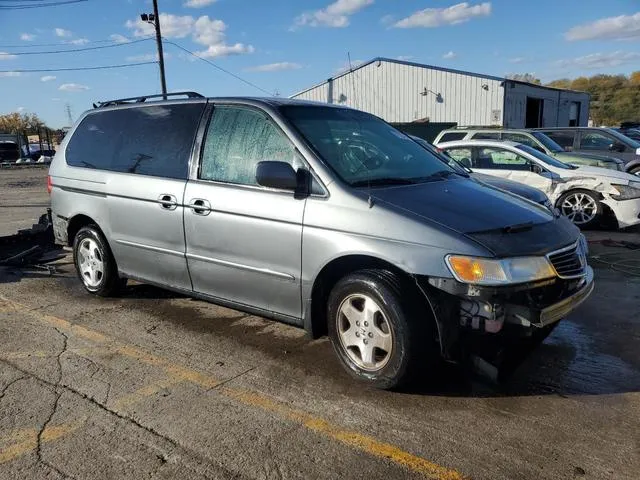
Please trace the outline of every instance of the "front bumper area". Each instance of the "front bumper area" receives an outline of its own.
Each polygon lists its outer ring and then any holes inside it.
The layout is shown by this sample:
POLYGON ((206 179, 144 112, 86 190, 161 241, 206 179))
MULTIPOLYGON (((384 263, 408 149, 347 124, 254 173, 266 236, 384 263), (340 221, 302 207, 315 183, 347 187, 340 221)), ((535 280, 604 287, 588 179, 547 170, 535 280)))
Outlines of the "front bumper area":
POLYGON ((606 199, 601 202, 608 206, 614 214, 618 222, 619 228, 625 228, 639 224, 640 224, 640 198, 636 199, 622 200, 606 199))

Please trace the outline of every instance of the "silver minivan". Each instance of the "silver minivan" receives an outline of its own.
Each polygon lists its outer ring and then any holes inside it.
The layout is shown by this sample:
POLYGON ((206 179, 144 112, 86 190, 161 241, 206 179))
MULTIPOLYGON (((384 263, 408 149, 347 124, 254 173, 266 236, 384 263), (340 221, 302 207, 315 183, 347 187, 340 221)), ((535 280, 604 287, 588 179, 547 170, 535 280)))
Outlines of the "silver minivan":
POLYGON ((129 278, 305 328, 313 338, 328 334, 341 363, 354 376, 380 388, 393 388, 408 381, 417 372, 433 369, 440 357, 453 362, 481 359, 498 370, 509 355, 544 339, 561 319, 588 297, 593 288, 593 271, 586 263, 587 245, 575 225, 538 204, 469 179, 465 173, 449 167, 404 134, 373 115, 344 107, 283 99, 231 98, 207 99, 189 91, 186 99, 150 101, 148 97, 102 102, 83 115, 64 140, 50 167, 49 178, 56 240, 73 246, 74 263, 85 290, 98 295, 116 295, 129 278))

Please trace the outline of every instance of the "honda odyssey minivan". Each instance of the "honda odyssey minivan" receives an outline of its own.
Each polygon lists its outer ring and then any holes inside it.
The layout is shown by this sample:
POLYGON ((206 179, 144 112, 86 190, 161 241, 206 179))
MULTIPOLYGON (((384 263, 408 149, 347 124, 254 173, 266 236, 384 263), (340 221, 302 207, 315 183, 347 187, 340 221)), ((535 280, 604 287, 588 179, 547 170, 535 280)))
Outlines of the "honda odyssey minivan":
POLYGON ((72 245, 77 274, 88 293, 113 296, 132 279, 305 328, 313 338, 328 334, 340 362, 352 376, 381 388, 393 388, 409 380, 416 372, 433 369, 439 357, 461 363, 474 356, 499 367, 505 352, 542 341, 561 320, 589 296, 593 288, 593 272, 586 262, 587 247, 584 238, 570 221, 533 202, 469 179, 464 172, 449 167, 407 136, 375 116, 345 107, 284 99, 210 98, 187 92, 187 98, 152 101, 145 97, 104 102, 82 115, 63 142, 50 167, 49 181, 56 241, 72 245))

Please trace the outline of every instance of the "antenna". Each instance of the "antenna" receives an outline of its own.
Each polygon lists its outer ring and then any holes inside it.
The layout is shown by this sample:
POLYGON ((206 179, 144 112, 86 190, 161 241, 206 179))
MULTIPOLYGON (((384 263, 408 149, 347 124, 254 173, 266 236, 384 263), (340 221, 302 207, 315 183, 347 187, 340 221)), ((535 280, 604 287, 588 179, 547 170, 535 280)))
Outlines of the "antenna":
POLYGON ((67 117, 67 119, 69 127, 73 126, 74 121, 73 120, 72 111, 69 103, 66 103, 65 105, 65 109, 67 117))

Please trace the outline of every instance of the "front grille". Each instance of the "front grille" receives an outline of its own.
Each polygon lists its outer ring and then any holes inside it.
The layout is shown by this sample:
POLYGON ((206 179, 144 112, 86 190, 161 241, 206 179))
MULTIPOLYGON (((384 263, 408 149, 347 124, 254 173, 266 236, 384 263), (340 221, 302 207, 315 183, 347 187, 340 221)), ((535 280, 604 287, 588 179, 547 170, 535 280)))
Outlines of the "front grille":
POLYGON ((586 260, 579 243, 576 244, 553 253, 549 254, 548 257, 557 273, 560 278, 573 278, 581 276, 585 273, 586 260))

